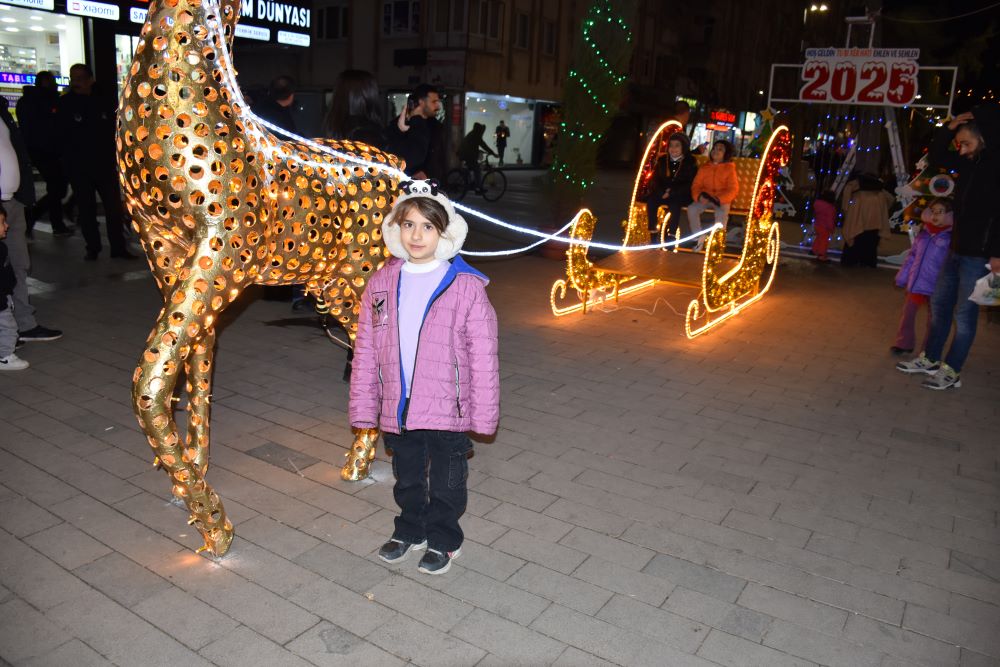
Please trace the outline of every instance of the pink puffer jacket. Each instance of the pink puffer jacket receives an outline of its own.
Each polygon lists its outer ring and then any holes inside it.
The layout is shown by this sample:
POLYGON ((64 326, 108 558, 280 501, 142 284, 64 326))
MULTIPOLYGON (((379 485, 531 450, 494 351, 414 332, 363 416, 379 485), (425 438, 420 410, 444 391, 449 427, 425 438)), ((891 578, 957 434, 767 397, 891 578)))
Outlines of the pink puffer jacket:
POLYGON ((496 431, 499 415, 499 382, 496 314, 486 295, 486 276, 472 268, 459 257, 455 257, 441 284, 432 297, 421 328, 409 400, 404 400, 397 314, 398 291, 402 259, 392 258, 370 278, 363 297, 354 352, 349 413, 352 426, 359 428, 377 428, 397 434, 405 430, 428 429, 491 434, 496 431))

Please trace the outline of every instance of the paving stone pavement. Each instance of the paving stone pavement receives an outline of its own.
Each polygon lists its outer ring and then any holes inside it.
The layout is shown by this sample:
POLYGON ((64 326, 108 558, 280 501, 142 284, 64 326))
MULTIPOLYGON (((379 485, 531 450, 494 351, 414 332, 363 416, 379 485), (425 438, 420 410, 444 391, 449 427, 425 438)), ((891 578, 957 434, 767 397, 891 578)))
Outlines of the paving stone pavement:
POLYGON ((63 340, 21 348, 32 369, 0 377, 0 658, 11 665, 731 665, 1000 665, 1000 472, 996 466, 1000 420, 1000 325, 984 318, 960 391, 932 394, 893 370, 887 350, 902 300, 886 272, 849 272, 787 260, 769 297, 710 335, 688 342, 682 320, 656 298, 683 313, 692 291, 662 286, 623 300, 619 311, 552 318, 547 294, 562 265, 535 257, 479 264, 493 279, 489 291, 501 319, 502 419, 495 441, 477 444, 471 465, 466 547, 450 574, 432 578, 417 573, 415 560, 388 567, 373 555, 392 526, 391 471, 380 449, 373 480, 350 485, 338 477, 349 434, 343 352, 285 303, 257 300, 225 319, 216 359, 210 479, 237 525, 232 554, 217 563, 193 552, 201 542, 171 498, 129 407, 130 376, 160 301, 142 266, 78 261, 78 246, 40 236, 34 247, 36 301, 42 323, 66 329, 63 340))

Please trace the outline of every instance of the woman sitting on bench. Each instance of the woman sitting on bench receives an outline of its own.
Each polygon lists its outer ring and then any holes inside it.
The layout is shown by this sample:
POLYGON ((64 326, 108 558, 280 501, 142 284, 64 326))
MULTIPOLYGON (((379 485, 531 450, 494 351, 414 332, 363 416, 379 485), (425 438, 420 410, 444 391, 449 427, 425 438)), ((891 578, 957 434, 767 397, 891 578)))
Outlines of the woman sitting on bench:
POLYGON ((660 206, 667 206, 670 213, 668 224, 667 237, 673 237, 681 222, 682 209, 692 203, 691 186, 697 172, 697 165, 689 147, 690 140, 684 133, 678 132, 669 135, 666 154, 660 155, 655 164, 649 186, 646 207, 649 229, 651 234, 657 230, 658 222, 657 213, 660 206))
MULTIPOLYGON (((726 225, 729 209, 739 190, 739 184, 735 164, 732 160, 734 151, 733 145, 724 139, 714 142, 709 157, 709 161, 701 166, 694 180, 691 190, 694 202, 688 206, 688 220, 693 234, 701 230, 701 214, 708 209, 713 209, 715 222, 726 225)), ((704 236, 698 242, 698 249, 704 246, 704 236)))

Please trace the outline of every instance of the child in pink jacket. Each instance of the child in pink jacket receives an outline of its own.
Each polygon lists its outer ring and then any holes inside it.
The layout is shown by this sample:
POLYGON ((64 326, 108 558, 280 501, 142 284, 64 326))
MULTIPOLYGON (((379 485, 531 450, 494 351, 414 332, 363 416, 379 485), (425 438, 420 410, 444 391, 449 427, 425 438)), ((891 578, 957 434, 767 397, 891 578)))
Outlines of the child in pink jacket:
POLYGON ((836 228, 837 212, 834 193, 828 190, 820 194, 814 201, 814 238, 811 250, 818 260, 822 262, 829 262, 827 254, 830 239, 836 228))
POLYGON ((464 535, 458 523, 467 506, 468 457, 473 445, 467 433, 494 434, 499 414, 499 382, 496 315, 485 291, 488 279, 458 256, 469 227, 431 180, 402 183, 403 193, 381 227, 385 244, 393 257, 370 278, 363 297, 354 352, 349 411, 352 427, 382 429, 387 449, 393 450, 394 498, 400 510, 391 539, 380 548, 379 557, 390 564, 403 560, 411 550, 427 549, 417 569, 428 574, 444 574, 450 567, 451 560, 459 556, 464 535))

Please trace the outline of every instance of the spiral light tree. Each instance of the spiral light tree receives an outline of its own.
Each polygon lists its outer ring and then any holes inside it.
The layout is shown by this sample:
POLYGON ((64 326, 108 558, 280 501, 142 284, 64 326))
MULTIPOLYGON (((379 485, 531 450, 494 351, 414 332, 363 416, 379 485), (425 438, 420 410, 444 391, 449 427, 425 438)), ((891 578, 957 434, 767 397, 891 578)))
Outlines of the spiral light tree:
MULTIPOLYGON (((205 539, 204 549, 219 557, 229 549, 234 533, 220 499, 206 481, 209 458, 209 414, 216 325, 221 313, 252 284, 277 285, 302 284, 353 338, 366 279, 385 261, 380 227, 396 196, 398 160, 364 144, 318 140, 312 143, 279 141, 250 113, 238 88, 229 49, 239 13, 239 0, 154 0, 150 6, 119 106, 117 144, 120 179, 128 209, 164 301, 133 377, 133 407, 158 463, 170 476, 174 495, 187 505, 191 522, 205 539), (182 375, 188 400, 187 434, 182 440, 173 413, 175 390, 182 375), (324 146, 342 153, 339 157, 320 149, 324 146)), ((343 475, 355 480, 367 475, 378 432, 358 432, 343 475)))

